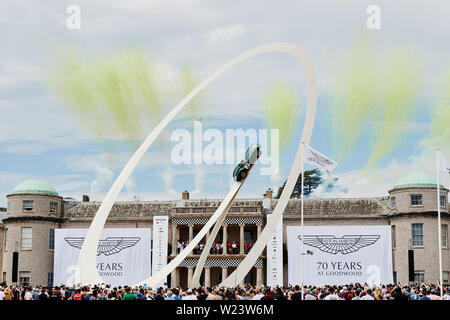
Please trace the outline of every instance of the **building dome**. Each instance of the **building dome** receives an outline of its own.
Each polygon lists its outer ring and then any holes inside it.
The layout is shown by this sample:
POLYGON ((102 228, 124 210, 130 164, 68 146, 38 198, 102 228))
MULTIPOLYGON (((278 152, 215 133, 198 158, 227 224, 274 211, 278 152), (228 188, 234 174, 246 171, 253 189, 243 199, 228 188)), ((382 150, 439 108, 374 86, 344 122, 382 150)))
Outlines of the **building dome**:
MULTIPOLYGON (((417 173, 412 173, 405 176, 404 176, 398 180, 394 187, 394 189, 406 188, 413 187, 432 187, 436 188, 436 177, 433 176, 428 174, 416 172, 417 173)), ((444 187, 441 183, 440 187, 444 189, 444 187)))
POLYGON ((25 193, 42 194, 47 195, 58 196, 58 194, 54 187, 53 187, 45 181, 37 179, 31 179, 23 182, 18 185, 13 189, 12 194, 21 194, 25 193))

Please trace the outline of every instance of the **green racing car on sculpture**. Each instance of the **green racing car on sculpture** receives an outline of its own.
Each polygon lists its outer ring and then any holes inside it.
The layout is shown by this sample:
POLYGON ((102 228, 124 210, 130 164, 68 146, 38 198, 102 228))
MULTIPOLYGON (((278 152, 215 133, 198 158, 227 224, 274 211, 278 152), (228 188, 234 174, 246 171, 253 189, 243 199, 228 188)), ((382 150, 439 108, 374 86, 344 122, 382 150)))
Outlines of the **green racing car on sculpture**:
POLYGON ((244 159, 237 165, 233 171, 233 177, 235 181, 239 182, 243 180, 248 174, 248 173, 251 168, 255 163, 260 156, 261 154, 261 148, 260 144, 253 144, 246 151, 244 159))

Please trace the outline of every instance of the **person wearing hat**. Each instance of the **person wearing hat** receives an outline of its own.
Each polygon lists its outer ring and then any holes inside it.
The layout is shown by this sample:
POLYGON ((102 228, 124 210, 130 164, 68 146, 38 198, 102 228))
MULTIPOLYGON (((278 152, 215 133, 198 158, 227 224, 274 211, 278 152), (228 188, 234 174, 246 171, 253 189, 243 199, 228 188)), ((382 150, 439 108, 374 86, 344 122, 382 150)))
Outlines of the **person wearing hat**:
POLYGON ((5 288, 4 293, 5 295, 4 300, 14 300, 12 299, 13 297, 13 296, 10 288, 5 288))

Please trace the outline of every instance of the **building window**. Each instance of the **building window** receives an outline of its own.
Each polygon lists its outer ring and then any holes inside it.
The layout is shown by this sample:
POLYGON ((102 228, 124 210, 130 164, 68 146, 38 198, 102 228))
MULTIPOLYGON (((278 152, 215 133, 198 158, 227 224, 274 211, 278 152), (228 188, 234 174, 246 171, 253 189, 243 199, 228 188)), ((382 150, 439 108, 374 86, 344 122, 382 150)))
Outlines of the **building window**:
POLYGON ((31 211, 33 210, 34 202, 35 201, 29 200, 24 200, 23 203, 23 211, 31 211))
POLYGON ((449 283, 448 279, 449 275, 449 272, 447 271, 443 271, 443 281, 442 279, 443 284, 447 284, 449 283))
POLYGON ((55 213, 57 212, 57 208, 58 204, 55 202, 50 202, 50 213, 55 213))
POLYGON ((422 204, 422 195, 420 194, 413 194, 415 195, 411 195, 411 205, 414 206, 421 206, 422 204))
POLYGON ((448 225, 444 224, 442 224, 441 227, 441 244, 443 248, 447 248, 448 246, 448 225))
POLYGON ((53 272, 49 272, 48 274, 47 287, 49 287, 49 288, 53 287, 53 272))
POLYGON ((396 248, 396 227, 397 226, 393 225, 391 227, 391 234, 392 248, 396 248))
POLYGON ((49 229, 49 249, 54 250, 54 246, 55 240, 54 242, 55 230, 53 229, 49 229))
POLYGON ((425 282, 425 272, 423 271, 415 271, 414 274, 414 282, 417 283, 421 283, 425 282))
POLYGON ((396 207, 396 197, 391 197, 391 205, 392 209, 395 209, 396 207))
POLYGON ((32 249, 32 228, 30 227, 22 227, 21 230, 21 249, 32 249))
POLYGON ((20 271, 19 274, 19 282, 22 287, 26 287, 30 286, 30 284, 31 272, 27 271, 20 271))
POLYGON ((447 204, 446 197, 447 196, 440 196, 440 205, 442 208, 446 208, 446 202, 447 204))
POLYGON ((424 245, 423 240, 423 224, 412 224, 412 245, 413 247, 417 247, 417 246, 421 247, 424 245))

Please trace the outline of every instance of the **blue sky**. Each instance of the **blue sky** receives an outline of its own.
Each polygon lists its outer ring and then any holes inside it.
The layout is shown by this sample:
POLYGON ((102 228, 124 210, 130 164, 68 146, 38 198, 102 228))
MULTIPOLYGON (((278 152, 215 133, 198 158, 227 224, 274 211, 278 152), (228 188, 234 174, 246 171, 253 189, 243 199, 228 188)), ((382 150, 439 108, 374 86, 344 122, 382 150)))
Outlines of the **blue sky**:
MULTIPOLYGON (((395 151, 384 156, 375 168, 365 169, 371 150, 370 137, 363 132, 348 158, 344 159, 334 173, 342 187, 328 193, 318 192, 319 197, 360 197, 383 196, 401 176, 413 171, 433 173, 434 154, 421 143, 430 128, 432 107, 439 94, 439 80, 448 64, 450 26, 447 1, 376 1, 353 0, 335 1, 195 1, 9 1, 0 3, 0 118, 0 206, 6 206, 6 195, 21 181, 31 178, 40 178, 52 184, 62 196, 80 198, 82 194, 89 194, 93 200, 101 200, 139 142, 129 143, 113 138, 103 140, 95 137, 49 89, 46 80, 47 69, 52 66, 55 46, 69 46, 88 52, 107 55, 137 43, 151 57, 162 58, 172 71, 187 64, 203 79, 230 59, 255 46, 274 41, 286 41, 298 44, 308 52, 315 66, 319 87, 318 115, 311 144, 316 149, 332 157, 336 147, 331 126, 330 102, 333 98, 334 86, 343 55, 354 40, 355 33, 365 29, 367 7, 373 3, 381 7, 381 29, 373 31, 382 46, 409 48, 425 71, 420 96, 413 108, 415 115, 407 125, 407 129, 395 151), (68 30, 66 26, 66 7, 72 3, 81 6, 81 30, 68 30)), ((277 81, 288 82, 299 93, 301 109, 306 100, 303 75, 293 59, 270 54, 249 61, 220 78, 205 94, 203 119, 205 126, 224 130, 230 128, 264 128, 263 98, 265 90, 277 81)), ((233 166, 172 166, 166 151, 174 145, 166 141, 163 149, 160 144, 152 147, 121 194, 119 199, 130 200, 137 196, 142 200, 179 199, 183 190, 195 191, 194 197, 218 198, 225 194, 230 184, 233 166)), ((253 173, 240 193, 239 197, 260 197, 267 188, 277 186, 270 178, 253 173)), ((300 119, 293 140, 281 153, 281 181, 286 178, 304 123, 300 119)), ((193 123, 182 115, 166 132, 182 127, 192 131, 193 123)), ((444 154, 450 159, 450 146, 441 146, 444 154)), ((445 184, 450 185, 449 177, 443 177, 445 184)), ((345 148, 345 140, 338 144, 345 148)), ((167 102, 166 110, 173 106, 167 102)))

